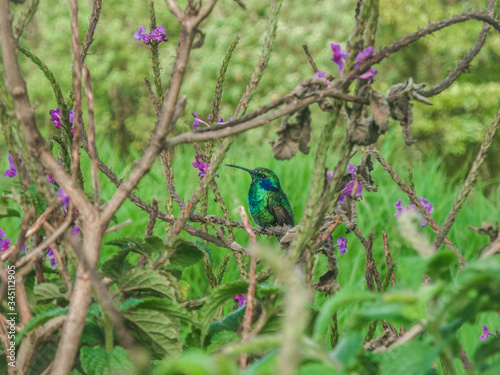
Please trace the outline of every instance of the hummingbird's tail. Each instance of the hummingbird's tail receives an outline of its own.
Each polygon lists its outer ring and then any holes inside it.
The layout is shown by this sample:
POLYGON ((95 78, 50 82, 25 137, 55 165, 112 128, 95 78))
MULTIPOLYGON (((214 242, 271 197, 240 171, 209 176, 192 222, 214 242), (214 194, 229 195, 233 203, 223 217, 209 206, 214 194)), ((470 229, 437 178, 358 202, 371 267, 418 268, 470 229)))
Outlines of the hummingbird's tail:
POLYGON ((249 169, 239 166, 234 165, 226 164, 226 166, 232 167, 244 170, 250 173, 254 172, 253 171, 249 169))

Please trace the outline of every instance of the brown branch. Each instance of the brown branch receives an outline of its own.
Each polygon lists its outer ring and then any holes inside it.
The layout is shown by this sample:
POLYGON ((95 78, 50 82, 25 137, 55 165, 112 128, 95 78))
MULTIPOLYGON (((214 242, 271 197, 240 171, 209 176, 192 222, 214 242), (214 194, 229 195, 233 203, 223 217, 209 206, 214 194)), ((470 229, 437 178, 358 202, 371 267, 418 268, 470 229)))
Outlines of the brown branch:
POLYGON ((89 19, 89 26, 86 33, 85 39, 82 45, 82 50, 80 56, 81 64, 83 65, 85 59, 89 48, 91 44, 94 40, 93 37, 95 29, 99 20, 102 3, 102 0, 93 0, 93 6, 92 13, 89 19))
MULTIPOLYGON (((468 68, 470 63, 480 51, 484 45, 490 26, 488 23, 484 22, 481 30, 473 48, 469 51, 457 65, 449 74, 449 75, 438 84, 431 88, 430 89, 418 92, 423 96, 428 97, 435 96, 451 86, 458 77, 468 68)), ((495 3, 495 0, 489 0, 487 9, 490 16, 493 16, 493 12, 495 3)))
POLYGON ((85 89, 88 113, 89 135, 89 139, 91 166, 91 175, 94 194, 94 207, 99 210, 100 200, 100 192, 98 168, 98 157, 95 136, 94 106, 94 96, 92 90, 90 73, 89 68, 85 65, 83 68, 83 72, 85 80, 85 89))
POLYGON ((319 71, 316 65, 307 45, 308 44, 303 44, 302 47, 314 72, 316 73, 319 71))
MULTIPOLYGON (((249 287, 247 295, 247 301, 243 325, 242 342, 244 342, 248 340, 250 336, 252 316, 253 315, 256 279, 256 271, 257 259, 254 254, 257 246, 257 242, 256 237, 249 223, 245 210, 243 206, 239 206, 240 214, 246 230, 250 238, 251 263, 249 277, 249 287)), ((246 368, 247 360, 247 354, 243 353, 240 357, 240 370, 244 370, 246 368)))
POLYGON ((171 170, 168 159, 167 151, 163 150, 160 155, 161 155, 163 165, 166 179, 166 185, 168 193, 170 194, 172 198, 179 206, 181 210, 185 208, 185 203, 181 197, 177 194, 173 180, 175 180, 171 170))
POLYGON ((54 158, 43 137, 38 130, 35 119, 34 111, 30 104, 27 93, 26 84, 21 75, 17 59, 11 27, 11 14, 7 0, 0 0, 0 42, 3 62, 4 64, 4 76, 6 80, 8 90, 13 99, 15 107, 15 112, 23 128, 26 142, 29 147, 32 156, 40 162, 51 176, 66 193, 77 207, 82 216, 86 217, 94 215, 94 210, 90 202, 74 180, 70 179, 58 161, 54 158))
POLYGON ((132 219, 127 219, 127 220, 121 223, 109 228, 105 230, 105 234, 118 231, 120 229, 133 223, 132 219))
POLYGON ((61 253, 59 247, 56 242, 53 242, 51 246, 54 256, 56 261, 59 266, 59 269, 67 289, 67 294, 68 300, 70 300, 73 292, 73 287, 71 278, 69 274, 68 269, 65 262, 63 261, 61 253))
MULTIPOLYGON (((389 251, 388 237, 386 232, 384 231, 381 233, 383 234, 384 250, 386 259, 386 263, 388 272, 389 272, 393 265, 390 252, 389 251)), ((392 271, 390 277, 393 286, 397 285, 396 284, 395 275, 394 271, 392 271)))
POLYGON ((156 97, 152 89, 150 82, 146 77, 145 79, 145 83, 149 93, 153 106, 155 109, 157 117, 158 118, 160 114, 160 111, 156 97))
POLYGON ((342 89, 347 87, 361 74, 367 71, 372 65, 379 63, 384 59, 410 44, 432 33, 455 24, 471 20, 477 20, 486 22, 492 26, 498 31, 500 31, 500 22, 499 22, 491 17, 488 12, 480 11, 482 12, 465 12, 440 21, 436 23, 431 23, 425 27, 416 31, 416 32, 406 35, 402 38, 385 47, 371 57, 363 61, 358 67, 353 69, 340 80, 334 84, 334 88, 342 89))
POLYGON ((167 5, 171 13, 175 15, 180 23, 181 22, 182 22, 184 18, 184 15, 181 8, 179 6, 175 0, 166 0, 167 5))
POLYGON ((447 216, 443 225, 437 234, 433 246, 437 249, 441 244, 443 240, 448 234, 455 221, 456 216, 458 215, 462 206, 465 202, 468 196, 476 182, 478 177, 479 171, 483 163, 492 144, 495 135, 500 125, 500 108, 496 114, 494 120, 485 135, 479 151, 459 192, 454 202, 452 207, 447 216))
POLYGON ((31 314, 27 297, 24 282, 21 276, 20 278, 16 278, 15 290, 16 292, 15 299, 16 297, 16 306, 19 313, 20 321, 20 327, 23 328, 31 319, 31 314))
MULTIPOLYGON (((431 215, 425 208, 415 194, 407 185, 403 180, 387 162, 381 155, 378 150, 374 147, 370 145, 370 150, 375 158, 379 161, 382 166, 391 177, 395 181, 398 186, 408 197, 411 201, 417 208, 420 213, 424 216, 428 223, 436 234, 439 233, 440 229, 435 220, 431 215)), ((456 253, 458 260, 460 265, 463 266, 468 263, 462 255, 459 249, 446 237, 443 242, 445 246, 456 253)))
POLYGON ((21 224, 20 231, 18 238, 15 244, 3 252, 0 259, 3 263, 6 259, 10 258, 9 261, 10 264, 15 264, 18 258, 18 256, 21 251, 22 247, 25 242, 26 235, 28 228, 29 222, 34 215, 33 210, 28 210, 25 215, 21 224))

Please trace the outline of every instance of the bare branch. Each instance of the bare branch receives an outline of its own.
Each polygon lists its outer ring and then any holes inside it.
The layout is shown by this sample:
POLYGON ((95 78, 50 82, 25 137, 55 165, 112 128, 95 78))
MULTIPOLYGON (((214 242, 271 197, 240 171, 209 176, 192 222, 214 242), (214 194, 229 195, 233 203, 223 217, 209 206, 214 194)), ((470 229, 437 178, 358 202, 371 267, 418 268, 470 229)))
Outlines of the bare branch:
POLYGON ((90 72, 86 64, 83 68, 83 72, 85 80, 85 89, 88 112, 89 136, 89 140, 91 164, 91 173, 92 183, 94 194, 94 206, 97 210, 99 208, 100 200, 100 191, 98 169, 98 157, 95 136, 94 106, 94 97, 91 86, 91 81, 90 72))
POLYGON ((83 65, 85 59, 89 48, 94 39, 93 38, 94 32, 96 27, 99 20, 102 3, 102 0, 93 0, 93 6, 92 13, 89 19, 89 26, 86 33, 85 39, 82 45, 82 49, 80 57, 81 63, 83 65))
POLYGON ((464 203, 476 182, 478 177, 479 171, 486 157, 495 135, 500 125, 500 108, 496 114, 494 120, 486 133, 478 153, 469 171, 468 175, 457 196, 450 211, 447 216, 443 225, 437 234, 433 245, 437 249, 441 244, 443 240, 447 235, 453 224, 457 215, 459 214, 461 207, 464 203))
POLYGON ((167 5, 171 13, 175 15, 179 22, 182 22, 184 18, 184 14, 182 10, 175 0, 166 0, 167 5))

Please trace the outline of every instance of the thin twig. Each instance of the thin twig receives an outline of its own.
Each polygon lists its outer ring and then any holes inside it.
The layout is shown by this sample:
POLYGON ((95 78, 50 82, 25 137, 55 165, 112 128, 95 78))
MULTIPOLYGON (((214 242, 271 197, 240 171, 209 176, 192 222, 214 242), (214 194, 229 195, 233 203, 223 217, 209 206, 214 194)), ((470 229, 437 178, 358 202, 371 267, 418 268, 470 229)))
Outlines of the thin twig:
POLYGON ((56 261, 59 266, 59 269, 62 275, 64 283, 65 283, 67 290, 67 294, 68 300, 70 300, 73 292, 73 287, 71 278, 69 274, 68 269, 65 262, 63 260, 58 244, 54 241, 51 246, 56 261))
MULTIPOLYGON (((439 233, 440 229, 435 220, 431 215, 425 208, 415 194, 407 185, 403 180, 388 163, 381 155, 379 151, 373 146, 370 146, 370 150, 375 157, 386 171, 396 183, 401 190, 406 194, 411 201, 416 206, 418 210, 425 218, 435 233, 439 233)), ((468 263, 462 255, 459 249, 446 237, 443 242, 445 246, 456 253, 458 260, 460 265, 463 266, 468 263)))
MULTIPOLYGON (((388 273, 392 267, 393 269, 393 265, 390 252, 389 251, 388 237, 386 232, 382 231, 383 236, 384 248, 385 255, 386 259, 387 271, 388 273)), ((390 279, 394 287, 396 284, 394 269, 390 274, 390 279)))
POLYGON ((132 219, 127 219, 127 220, 119 224, 113 226, 107 229, 106 228, 105 234, 118 231, 120 229, 133 223, 132 219))
MULTIPOLYGON (((255 255, 255 250, 258 246, 255 234, 250 225, 245 210, 243 206, 239 206, 240 214, 246 230, 250 238, 250 247, 251 263, 249 275, 249 287, 247 295, 247 301, 243 325, 242 342, 246 341, 250 338, 251 322, 253 314, 255 293, 256 277, 256 271, 257 259, 255 255)), ((243 353, 240 357, 240 370, 244 370, 246 368, 247 358, 247 354, 243 353)))
POLYGON ((310 64, 315 73, 319 72, 318 71, 317 65, 316 65, 307 45, 308 44, 303 44, 302 46, 310 64))
POLYGON ((443 240, 448 234, 462 206, 465 202, 469 193, 470 193, 477 180, 480 169, 486 158, 496 133, 500 125, 500 108, 496 114, 494 120, 486 133, 477 155, 470 169, 467 177, 459 192, 455 201, 435 239, 433 246, 437 249, 441 244, 443 240))
POLYGON ((93 6, 92 13, 89 19, 89 26, 87 30, 84 42, 82 44, 82 50, 80 56, 82 66, 83 64, 89 49, 93 41, 93 37, 95 29, 99 20, 102 3, 102 0, 93 0, 93 6))

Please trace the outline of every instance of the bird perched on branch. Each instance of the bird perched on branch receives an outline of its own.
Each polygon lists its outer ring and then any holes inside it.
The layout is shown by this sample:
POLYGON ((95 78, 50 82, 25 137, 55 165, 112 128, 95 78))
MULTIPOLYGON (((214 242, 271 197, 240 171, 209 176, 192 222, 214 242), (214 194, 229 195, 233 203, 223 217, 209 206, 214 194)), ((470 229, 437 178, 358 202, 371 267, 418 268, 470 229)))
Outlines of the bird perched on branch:
POLYGON ((252 179, 248 196, 248 200, 250 213, 255 223, 263 228, 271 226, 284 225, 294 226, 295 222, 292 209, 286 195, 281 188, 279 180, 275 173, 268 169, 260 167, 252 170, 238 166, 226 164, 228 166, 241 169, 248 172, 251 175, 252 179))

